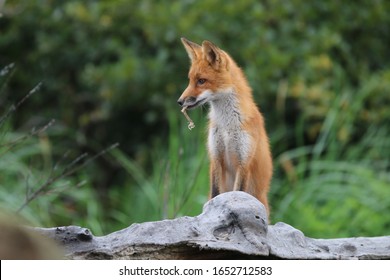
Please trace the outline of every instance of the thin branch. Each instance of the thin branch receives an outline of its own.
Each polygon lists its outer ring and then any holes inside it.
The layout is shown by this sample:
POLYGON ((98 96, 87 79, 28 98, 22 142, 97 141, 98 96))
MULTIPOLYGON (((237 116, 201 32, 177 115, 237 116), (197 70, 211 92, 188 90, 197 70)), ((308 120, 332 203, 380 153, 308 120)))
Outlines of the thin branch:
POLYGON ((72 170, 73 167, 75 166, 84 159, 88 157, 88 153, 83 153, 74 160, 69 164, 65 167, 62 173, 66 173, 67 171, 72 170))
POLYGON ((87 154, 83 154, 78 157, 67 166, 63 170, 61 173, 54 177, 50 177, 34 192, 30 194, 16 212, 18 213, 22 210, 32 201, 38 197, 38 196, 47 192, 49 187, 57 181, 63 178, 71 175, 87 165, 91 162, 98 158, 102 156, 111 150, 119 146, 119 143, 116 143, 101 151, 95 155, 91 157, 82 163, 78 165, 77 164, 87 156, 87 154))
POLYGON ((2 126, 6 119, 8 119, 12 113, 13 113, 29 98, 41 88, 42 82, 39 82, 33 89, 29 91, 29 93, 25 96, 15 105, 11 105, 7 112, 0 118, 0 127, 2 126))
POLYGON ((43 195, 58 194, 63 193, 63 192, 72 188, 79 188, 87 183, 87 180, 83 180, 74 185, 71 185, 68 181, 64 183, 63 184, 56 187, 56 189, 50 190, 45 191, 47 192, 42 193, 43 195))
MULTIPOLYGON (((7 76, 1 83, 0 88, 0 92, 1 94, 4 90, 8 82, 13 75, 15 71, 15 65, 16 64, 12 63, 3 68, 0 72, 0 78, 4 77, 2 76, 7 76)), ((0 98, 0 102, 2 101, 0 98)))
POLYGON ((61 164, 63 163, 61 162, 68 158, 68 156, 70 152, 68 149, 62 156, 55 164, 53 168, 53 172, 54 170, 55 172, 60 165, 61 164))
POLYGON ((0 154, 0 157, 4 154, 11 150, 13 148, 20 143, 31 137, 44 132, 45 131, 55 123, 55 121, 53 118, 52 120, 42 127, 37 130, 34 129, 29 133, 18 138, 14 140, 1 145, 0 144, 0 148, 4 147, 8 147, 0 154))

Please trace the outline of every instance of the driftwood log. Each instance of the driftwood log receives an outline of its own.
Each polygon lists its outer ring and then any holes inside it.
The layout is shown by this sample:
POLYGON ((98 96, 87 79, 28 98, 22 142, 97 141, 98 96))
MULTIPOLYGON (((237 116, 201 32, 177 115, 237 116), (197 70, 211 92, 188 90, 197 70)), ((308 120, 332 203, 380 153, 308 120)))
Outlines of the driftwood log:
POLYGON ((205 204, 202 215, 194 217, 183 217, 171 220, 134 224, 122 230, 103 236, 94 236, 89 229, 73 226, 69 226, 53 228, 35 228, 34 230, 57 241, 65 248, 66 257, 70 259, 390 259, 390 236, 364 238, 366 237, 332 239, 315 239, 307 237, 300 231, 285 223, 278 223, 274 225, 268 225, 266 212, 264 206, 255 198, 243 192, 230 192, 219 195, 205 204))

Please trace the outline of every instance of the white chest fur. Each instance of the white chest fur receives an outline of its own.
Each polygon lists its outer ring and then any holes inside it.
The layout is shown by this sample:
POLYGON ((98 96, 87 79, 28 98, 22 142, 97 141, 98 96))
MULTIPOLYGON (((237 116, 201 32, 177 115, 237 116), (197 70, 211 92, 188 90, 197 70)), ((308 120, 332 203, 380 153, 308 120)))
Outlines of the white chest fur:
POLYGON ((219 97, 210 101, 210 112, 209 116, 211 123, 208 138, 208 149, 212 158, 223 157, 228 168, 234 168, 231 163, 233 158, 239 161, 244 161, 248 158, 251 147, 251 138, 247 132, 242 129, 242 123, 244 117, 240 111, 239 103, 234 91, 230 90, 222 93, 218 93, 219 97))

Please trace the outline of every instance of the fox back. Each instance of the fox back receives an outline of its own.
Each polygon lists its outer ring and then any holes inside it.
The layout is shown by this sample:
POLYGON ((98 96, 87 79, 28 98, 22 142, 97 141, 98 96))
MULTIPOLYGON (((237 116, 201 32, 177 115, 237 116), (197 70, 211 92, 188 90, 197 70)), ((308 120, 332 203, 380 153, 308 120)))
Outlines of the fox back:
POLYGON ((227 191, 244 191, 254 196, 264 204, 269 214, 267 194, 269 190, 272 173, 272 161, 268 138, 264 124, 264 120, 253 99, 252 91, 242 71, 228 54, 209 41, 204 41, 201 46, 182 37, 182 41, 191 61, 191 67, 189 71, 189 84, 178 100, 178 104, 190 110, 206 103, 210 104, 208 136, 208 151, 210 162, 210 198, 227 191))

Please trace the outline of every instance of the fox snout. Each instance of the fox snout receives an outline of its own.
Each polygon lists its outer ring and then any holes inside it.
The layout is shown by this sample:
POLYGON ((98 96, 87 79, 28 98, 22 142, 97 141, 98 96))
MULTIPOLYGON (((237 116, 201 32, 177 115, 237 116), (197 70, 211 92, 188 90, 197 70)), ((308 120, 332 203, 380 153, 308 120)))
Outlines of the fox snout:
POLYGON ((196 103, 196 99, 198 98, 191 96, 184 98, 180 97, 177 101, 177 102, 181 107, 186 106, 190 106, 196 103))

